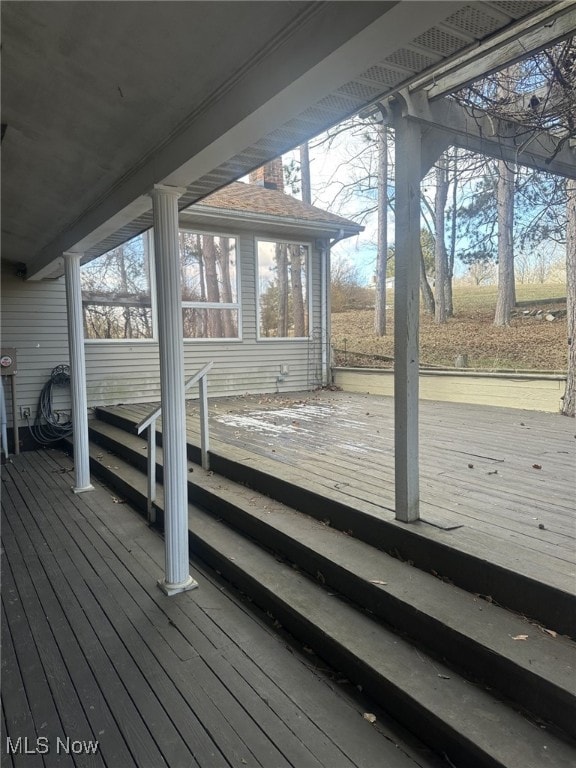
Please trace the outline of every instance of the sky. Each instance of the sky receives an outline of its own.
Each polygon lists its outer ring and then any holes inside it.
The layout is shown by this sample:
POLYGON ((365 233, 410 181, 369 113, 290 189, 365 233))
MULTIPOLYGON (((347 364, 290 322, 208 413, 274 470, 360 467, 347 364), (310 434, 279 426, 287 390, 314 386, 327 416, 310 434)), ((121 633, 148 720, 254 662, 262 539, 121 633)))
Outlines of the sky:
MULTIPOLYGON (((312 197, 312 205, 342 216, 356 220, 355 216, 360 215, 365 207, 365 200, 356 195, 344 200, 340 194, 342 186, 351 182, 356 174, 361 173, 359 166, 363 160, 358 158, 359 154, 366 154, 365 145, 358 139, 346 133, 336 138, 331 147, 323 146, 315 148, 313 141, 309 144, 312 197)), ((348 238, 332 248, 332 258, 349 260, 358 267, 360 277, 366 284, 370 284, 375 273, 377 249, 377 217, 374 213, 361 222, 366 229, 356 237, 348 238)), ((282 157, 285 165, 294 159, 299 163, 299 152, 297 150, 282 157)), ((393 228, 393 215, 389 215, 389 227, 393 228)))
MULTIPOLYGON (((336 214, 359 221, 358 217, 365 209, 376 205, 376 196, 374 190, 369 194, 341 194, 354 181, 370 173, 376 179, 375 153, 362 135, 363 131, 358 131, 356 135, 348 131, 339 134, 330 145, 312 139, 309 147, 312 194, 312 204, 336 214)), ((377 215, 375 211, 360 221, 365 227, 363 232, 336 245, 332 248, 333 259, 342 259, 350 261, 357 267, 361 281, 367 285, 372 282, 375 272, 377 249, 377 215)), ((538 252, 546 253, 549 261, 562 261, 566 249, 551 240, 538 246, 538 252)), ((473 167, 469 169, 467 180, 461 180, 459 186, 459 200, 469 196, 478 180, 478 171, 473 167)), ((432 209, 434 205, 435 183, 433 173, 423 181, 422 190, 432 209)), ((533 261, 539 258, 539 253, 533 252, 522 253, 517 242, 515 255, 518 260, 533 261)), ((388 244, 394 244, 394 214, 389 210, 388 219, 388 244)), ((455 265, 455 277, 464 277, 470 269, 456 258, 455 265)), ((283 155, 284 166, 295 160, 299 165, 299 150, 283 155)), ((470 241, 461 235, 456 245, 456 252, 465 250, 470 241)), ((421 225, 423 229, 428 227, 427 220, 431 224, 429 211, 424 211, 421 225)), ((529 216, 536 216, 535 210, 528 211, 529 216)), ((448 194, 448 202, 451 198, 452 186, 448 194)), ((521 209, 517 206, 519 216, 521 209)))

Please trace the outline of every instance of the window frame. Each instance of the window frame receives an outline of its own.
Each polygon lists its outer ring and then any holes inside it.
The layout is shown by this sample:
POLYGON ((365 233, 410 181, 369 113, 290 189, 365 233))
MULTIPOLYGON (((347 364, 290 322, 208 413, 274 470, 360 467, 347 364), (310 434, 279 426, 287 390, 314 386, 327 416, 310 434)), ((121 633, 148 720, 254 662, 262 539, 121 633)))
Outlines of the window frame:
POLYGON ((254 250, 255 270, 256 305, 256 341, 265 343, 278 342, 291 342, 289 343, 308 341, 312 338, 311 329, 311 324, 313 316, 313 308, 312 291, 313 287, 312 268, 313 242, 308 240, 292 239, 284 237, 257 235, 254 239, 255 246, 254 250), (305 304, 307 308, 307 336, 261 336, 261 322, 259 260, 258 246, 259 242, 302 246, 306 247, 308 253, 306 275, 306 288, 307 296, 305 304))
POLYGON ((197 343, 241 343, 243 339, 241 280, 241 239, 238 232, 225 232, 194 226, 193 223, 181 222, 177 231, 200 235, 204 235, 234 239, 236 244, 235 248, 236 260, 235 270, 236 274, 235 281, 237 301, 232 303, 216 302, 198 302, 181 300, 181 310, 188 309, 213 309, 236 310, 238 334, 236 337, 187 337, 183 335, 184 344, 197 343))
MULTIPOLYGON (((102 344, 110 345, 123 344, 154 344, 158 343, 158 333, 156 299, 155 264, 153 229, 152 228, 134 237, 142 237, 146 242, 145 248, 148 256, 148 276, 150 296, 152 335, 146 338, 139 337, 133 338, 91 338, 86 335, 84 327, 84 309, 86 304, 91 304, 98 306, 97 302, 86 302, 82 298, 82 311, 83 323, 84 343, 89 345, 102 344)), ((111 249, 92 260, 95 261, 115 249, 111 249)))

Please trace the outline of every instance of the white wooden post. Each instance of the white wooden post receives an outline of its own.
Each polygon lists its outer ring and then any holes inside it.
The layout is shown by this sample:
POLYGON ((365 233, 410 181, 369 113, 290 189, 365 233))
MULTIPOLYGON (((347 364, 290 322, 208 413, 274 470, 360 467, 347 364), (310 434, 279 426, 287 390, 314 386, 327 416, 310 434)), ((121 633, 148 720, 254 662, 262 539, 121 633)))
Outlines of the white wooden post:
POLYGON ((322 386, 326 386, 330 384, 330 365, 329 354, 330 332, 329 305, 330 283, 330 251, 328 246, 323 244, 320 250, 321 286, 321 382, 322 386))
POLYGON ((159 582, 159 586, 166 594, 171 595, 197 587, 197 582, 189 575, 187 473, 183 340, 178 231, 178 212, 177 201, 184 190, 165 186, 156 186, 152 192, 154 229, 155 263, 159 340, 164 469, 165 529, 166 568, 165 579, 159 582))
POLYGON ((73 487, 75 494, 93 490, 90 480, 88 422, 86 382, 86 375, 80 265, 81 253, 73 252, 64 252, 64 258, 67 312, 68 335, 71 379, 71 391, 75 485, 73 487))
POLYGON ((396 183, 395 250, 394 342, 395 458, 395 518, 405 523, 419 520, 419 437, 418 433, 419 365, 419 292, 420 270, 420 218, 421 140, 420 126, 406 118, 400 118, 396 124, 396 183))

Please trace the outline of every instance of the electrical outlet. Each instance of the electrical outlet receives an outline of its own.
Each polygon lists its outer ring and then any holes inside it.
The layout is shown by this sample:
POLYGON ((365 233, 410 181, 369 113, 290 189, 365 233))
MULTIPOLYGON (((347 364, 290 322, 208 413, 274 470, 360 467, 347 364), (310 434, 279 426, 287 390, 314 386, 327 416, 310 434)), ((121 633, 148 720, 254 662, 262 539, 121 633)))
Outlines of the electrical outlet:
POLYGON ((20 417, 23 419, 30 418, 31 416, 31 408, 28 406, 20 406, 20 417))

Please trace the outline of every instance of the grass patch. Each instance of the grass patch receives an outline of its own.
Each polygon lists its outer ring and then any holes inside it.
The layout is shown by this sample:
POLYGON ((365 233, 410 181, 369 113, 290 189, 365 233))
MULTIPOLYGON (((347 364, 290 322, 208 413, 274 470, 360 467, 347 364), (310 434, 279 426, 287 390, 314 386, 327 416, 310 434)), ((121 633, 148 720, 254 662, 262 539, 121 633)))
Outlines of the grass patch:
MULTIPOLYGON (((521 315, 513 319, 509 327, 497 328, 492 324, 497 297, 496 286, 454 286, 455 317, 443 325, 436 324, 434 319, 422 314, 420 328, 420 359, 422 365, 452 368, 458 355, 468 355, 468 367, 488 371, 498 370, 564 372, 567 365, 567 333, 565 317, 549 322, 543 318, 547 309, 557 306, 552 300, 549 305, 534 305, 543 312, 538 317, 521 315)), ((373 331, 374 315, 372 309, 353 310, 332 314, 332 345, 337 351, 335 357, 336 364, 369 367, 390 367, 391 363, 378 358, 394 356, 393 324, 393 295, 390 295, 387 316, 388 332, 385 337, 378 338, 373 331), (356 352, 369 357, 353 357, 356 352)), ((539 301, 560 298, 565 295, 565 287, 559 283, 544 284, 524 284, 517 287, 517 301, 539 301)))

